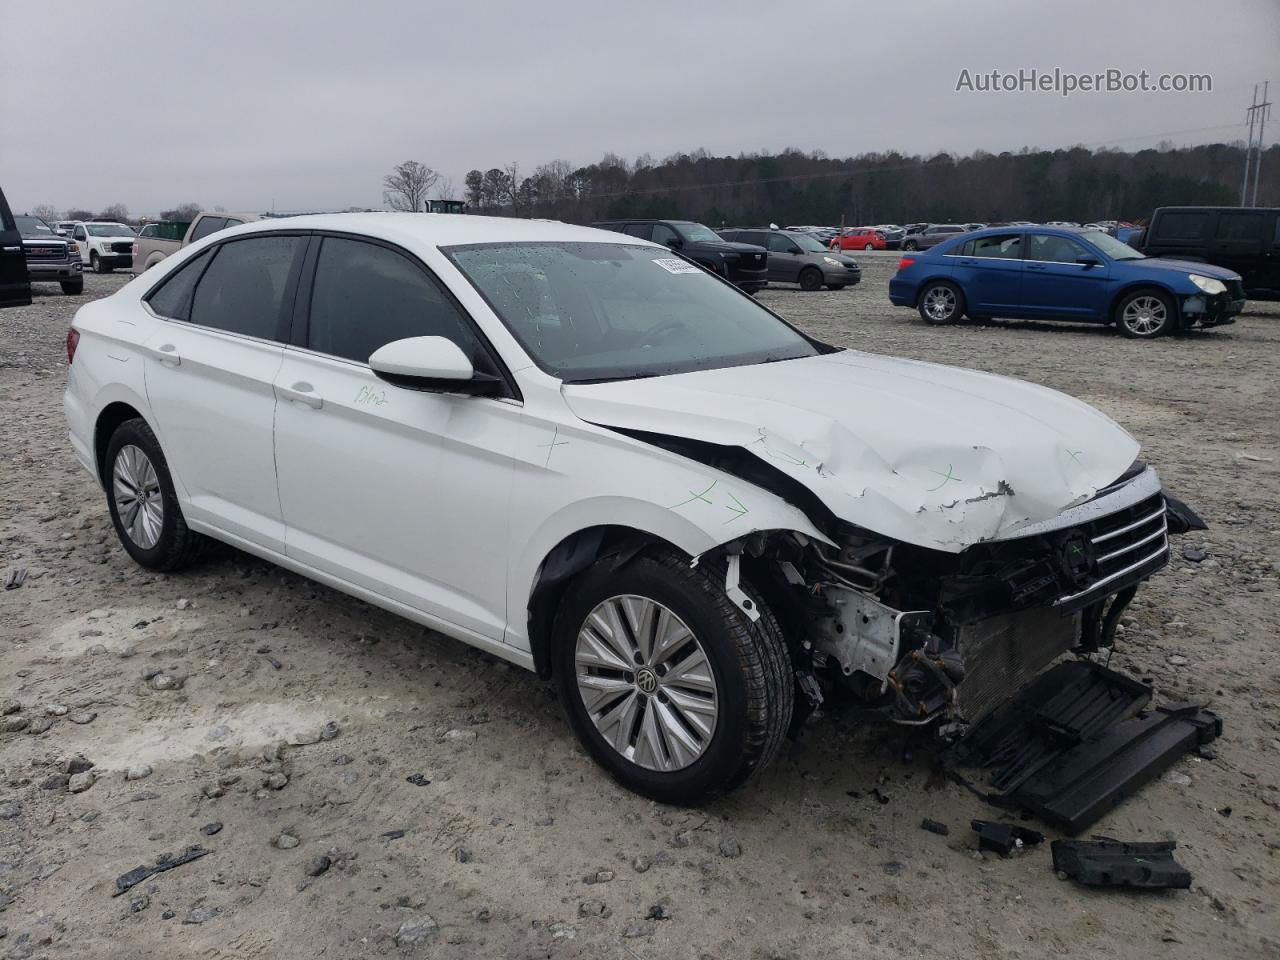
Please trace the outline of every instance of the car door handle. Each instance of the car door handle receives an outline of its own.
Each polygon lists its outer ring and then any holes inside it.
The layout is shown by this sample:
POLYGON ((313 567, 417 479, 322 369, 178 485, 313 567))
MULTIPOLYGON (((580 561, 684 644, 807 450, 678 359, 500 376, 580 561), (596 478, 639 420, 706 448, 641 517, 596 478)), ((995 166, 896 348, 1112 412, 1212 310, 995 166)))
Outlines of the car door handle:
POLYGON ((1024 268, 1028 270, 1043 271, 1046 269, 1046 266, 1041 264, 1026 264, 1024 268))
POLYGON ((303 404, 316 409, 323 408, 323 398, 315 392, 314 387, 308 382, 297 382, 290 387, 280 387, 281 394, 289 401, 303 404))
POLYGON ((171 344, 164 344, 158 347, 145 347, 144 352, 151 357, 159 362, 173 366, 180 366, 181 362, 181 357, 175 345, 171 344))

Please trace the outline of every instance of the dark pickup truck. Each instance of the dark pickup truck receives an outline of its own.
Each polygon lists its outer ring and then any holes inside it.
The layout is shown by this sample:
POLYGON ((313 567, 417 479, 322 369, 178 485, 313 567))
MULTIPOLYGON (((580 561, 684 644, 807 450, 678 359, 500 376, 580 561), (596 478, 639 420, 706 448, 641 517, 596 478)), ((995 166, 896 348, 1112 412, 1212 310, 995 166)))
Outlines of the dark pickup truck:
POLYGON ((1146 256, 1206 263, 1230 269, 1240 275, 1246 295, 1254 299, 1280 299, 1280 208, 1214 207, 1163 207, 1155 210, 1145 234, 1138 247, 1146 256))
POLYGON ((83 292, 84 281, 80 256, 75 244, 57 234, 53 227, 39 217, 24 215, 13 217, 20 235, 28 273, 31 282, 58 282, 64 294, 77 295, 83 292))
POLYGON ((635 219, 595 222, 592 226, 655 242, 666 246, 732 283, 751 295, 768 286, 767 249, 756 245, 726 241, 706 226, 692 221, 635 219))

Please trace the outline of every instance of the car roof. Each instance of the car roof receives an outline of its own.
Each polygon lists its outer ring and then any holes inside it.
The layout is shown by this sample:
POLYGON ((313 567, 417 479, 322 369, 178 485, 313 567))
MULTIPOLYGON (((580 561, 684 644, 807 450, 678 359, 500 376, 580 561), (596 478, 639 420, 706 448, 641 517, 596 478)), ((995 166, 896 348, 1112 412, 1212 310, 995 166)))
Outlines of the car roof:
POLYGON ((471 244, 531 241, 594 242, 641 244, 667 249, 636 237, 620 238, 617 232, 547 220, 480 216, 468 214, 407 213, 354 213, 314 214, 259 220, 216 235, 222 237, 274 230, 325 230, 357 233, 410 247, 440 247, 471 244))

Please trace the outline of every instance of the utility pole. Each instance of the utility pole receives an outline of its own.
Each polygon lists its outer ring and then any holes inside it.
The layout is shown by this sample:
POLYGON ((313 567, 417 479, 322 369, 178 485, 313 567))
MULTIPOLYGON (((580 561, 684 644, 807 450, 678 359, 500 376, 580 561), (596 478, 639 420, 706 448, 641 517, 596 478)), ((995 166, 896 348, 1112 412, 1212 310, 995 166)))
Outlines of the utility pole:
POLYGON ((1259 105, 1260 109, 1259 116, 1259 130, 1257 150, 1257 157, 1254 167, 1254 184, 1251 202, 1251 206, 1257 206, 1258 192, 1260 177, 1261 163, 1264 145, 1264 138, 1265 122, 1269 115, 1271 104, 1268 99, 1269 81, 1264 81, 1263 92, 1263 102, 1259 105))
POLYGON ((1250 107, 1246 110, 1249 126, 1248 142, 1246 147, 1245 170, 1240 205, 1244 206, 1250 202, 1256 207, 1265 127, 1265 121, 1269 116, 1271 104, 1268 99, 1269 81, 1263 83, 1262 101, 1258 102, 1258 91, 1256 83, 1250 107), (1255 123, 1259 131, 1256 143, 1257 158, 1256 163, 1251 162, 1255 148, 1254 131, 1255 123), (1251 201, 1249 194, 1249 179, 1252 163, 1254 182, 1251 201))

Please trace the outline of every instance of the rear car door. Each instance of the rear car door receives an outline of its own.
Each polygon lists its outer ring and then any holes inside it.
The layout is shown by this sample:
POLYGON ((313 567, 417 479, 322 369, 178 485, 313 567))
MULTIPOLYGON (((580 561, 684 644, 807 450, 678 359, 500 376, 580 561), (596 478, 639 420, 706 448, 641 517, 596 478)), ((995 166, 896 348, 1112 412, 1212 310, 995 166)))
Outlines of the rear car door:
POLYGON ((1026 236, 1022 282, 1022 299, 1026 313, 1037 316, 1078 317, 1084 319, 1105 319, 1108 307, 1110 268, 1105 259, 1073 238, 1060 235, 1029 232, 1026 236), (1088 265, 1078 262, 1081 257, 1092 258, 1096 263, 1088 265))
POLYGON ((523 407, 513 399, 417 391, 388 384, 369 370, 368 357, 385 343, 416 336, 445 336, 459 345, 477 368, 500 374, 499 365, 464 311, 420 260, 388 244, 347 236, 325 235, 312 255, 314 279, 304 283, 293 338, 275 381, 277 400, 275 451, 289 558, 491 640, 501 640, 505 630, 506 563, 502 557, 514 459, 510 448, 523 407))
POLYGON ((952 277, 962 289, 968 306, 980 312, 992 315, 1016 315, 1023 307, 1023 286, 1022 233, 1014 232, 977 238, 967 241, 954 252, 945 254, 952 264, 952 277))
POLYGON ((1207 250, 1207 237, 1210 229, 1211 213, 1207 210, 1170 210, 1158 212, 1144 239, 1144 252, 1149 256, 1187 259, 1203 261, 1207 250))
POLYGON ((0 191, 0 307, 26 305, 31 303, 31 288, 21 236, 13 216, 2 191, 0 191))
POLYGON ((281 554, 284 550, 284 529, 277 487, 272 433, 276 402, 273 382, 281 365, 296 285, 308 239, 303 233, 280 233, 230 239, 184 263, 147 297, 147 306, 161 321, 153 335, 144 340, 146 390, 161 444, 176 481, 186 493, 185 516, 194 528, 213 527, 231 537, 281 554))

